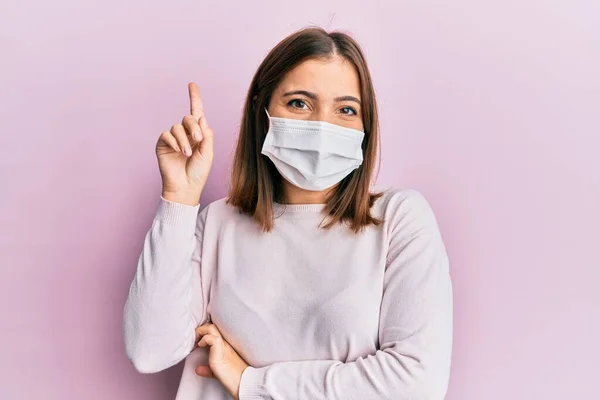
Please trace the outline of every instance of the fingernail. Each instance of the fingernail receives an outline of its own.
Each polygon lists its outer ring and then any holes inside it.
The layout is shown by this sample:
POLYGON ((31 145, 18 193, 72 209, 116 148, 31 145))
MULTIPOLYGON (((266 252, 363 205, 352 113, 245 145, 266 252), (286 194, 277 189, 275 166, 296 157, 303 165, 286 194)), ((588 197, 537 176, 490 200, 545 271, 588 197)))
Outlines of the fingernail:
POLYGON ((201 124, 202 128, 206 128, 207 126, 206 118, 204 117, 202 117, 201 120, 201 124))
POLYGON ((189 156, 187 157, 191 156, 191 148, 187 147, 186 146, 185 151, 186 156, 189 156))
POLYGON ((203 139, 202 138, 201 132, 197 131, 195 133, 194 131, 194 136, 195 140, 199 141, 203 139))

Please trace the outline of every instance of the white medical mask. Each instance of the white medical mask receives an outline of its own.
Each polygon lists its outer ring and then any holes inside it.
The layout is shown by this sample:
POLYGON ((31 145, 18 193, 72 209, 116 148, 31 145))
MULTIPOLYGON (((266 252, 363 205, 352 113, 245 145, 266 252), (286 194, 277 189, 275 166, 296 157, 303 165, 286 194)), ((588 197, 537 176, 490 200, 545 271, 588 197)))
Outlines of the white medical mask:
POLYGON ((361 146, 364 135, 363 131, 344 127, 323 121, 313 121, 271 117, 265 107, 269 121, 269 128, 261 152, 269 158, 283 177, 295 186, 312 191, 320 191, 331 187, 339 182, 362 164, 363 158, 361 146))

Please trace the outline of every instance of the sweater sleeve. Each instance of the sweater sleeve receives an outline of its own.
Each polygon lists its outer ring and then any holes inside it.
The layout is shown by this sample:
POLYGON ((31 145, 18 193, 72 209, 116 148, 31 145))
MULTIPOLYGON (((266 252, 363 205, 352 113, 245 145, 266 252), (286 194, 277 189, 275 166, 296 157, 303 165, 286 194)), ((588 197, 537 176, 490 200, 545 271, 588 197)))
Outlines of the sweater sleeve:
POLYGON ((204 317, 206 307, 202 298, 200 261, 201 253, 201 241, 204 225, 204 211, 198 215, 199 205, 191 206, 169 201, 161 196, 157 212, 150 228, 145 237, 143 248, 138 260, 136 273, 130 286, 123 314, 123 324, 125 348, 127 356, 139 372, 146 373, 158 372, 178 363, 190 353, 194 346, 195 328, 204 317))
POLYGON ((264 399, 284 400, 303 399, 352 399, 439 400, 444 398, 448 386, 452 343, 453 307, 452 291, 447 254, 434 215, 426 200, 417 192, 399 199, 392 198, 387 208, 386 224, 389 234, 389 246, 386 263, 379 329, 379 349, 373 354, 345 363, 335 360, 293 361, 276 363, 260 368, 249 367, 243 372, 239 394, 240 400, 264 399))

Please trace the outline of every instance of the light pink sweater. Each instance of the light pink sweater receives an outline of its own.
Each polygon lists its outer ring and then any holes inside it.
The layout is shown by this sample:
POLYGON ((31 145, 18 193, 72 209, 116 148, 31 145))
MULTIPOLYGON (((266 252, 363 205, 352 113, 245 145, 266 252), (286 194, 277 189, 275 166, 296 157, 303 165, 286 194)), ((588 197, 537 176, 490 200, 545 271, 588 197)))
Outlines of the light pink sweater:
POLYGON ((231 398, 217 380, 195 376, 194 366, 207 364, 207 348, 194 349, 194 328, 208 320, 216 324, 224 337, 250 366, 243 372, 239 394, 240 400, 261 399, 303 400, 324 399, 412 399, 444 399, 449 380, 452 340, 453 301, 448 259, 434 214, 424 197, 414 190, 388 191, 373 207, 374 215, 385 220, 381 227, 370 227, 357 235, 341 224, 326 231, 317 227, 323 218, 323 205, 276 205, 275 227, 270 233, 263 233, 252 220, 221 200, 212 203, 199 213, 199 208, 171 202, 161 198, 153 223, 147 234, 124 312, 124 334, 127 355, 140 372, 149 373, 164 370, 187 357, 177 396, 179 400, 214 400, 231 398))

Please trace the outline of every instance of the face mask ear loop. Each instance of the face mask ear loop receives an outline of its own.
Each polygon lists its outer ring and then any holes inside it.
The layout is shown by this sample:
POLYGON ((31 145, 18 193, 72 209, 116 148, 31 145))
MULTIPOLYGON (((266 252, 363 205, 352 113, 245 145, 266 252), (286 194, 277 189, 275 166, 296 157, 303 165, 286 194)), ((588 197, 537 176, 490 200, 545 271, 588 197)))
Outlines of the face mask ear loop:
POLYGON ((267 107, 264 108, 264 109, 268 117, 268 121, 267 122, 268 124, 267 129, 267 133, 270 128, 271 122, 271 117, 268 112, 267 107))

